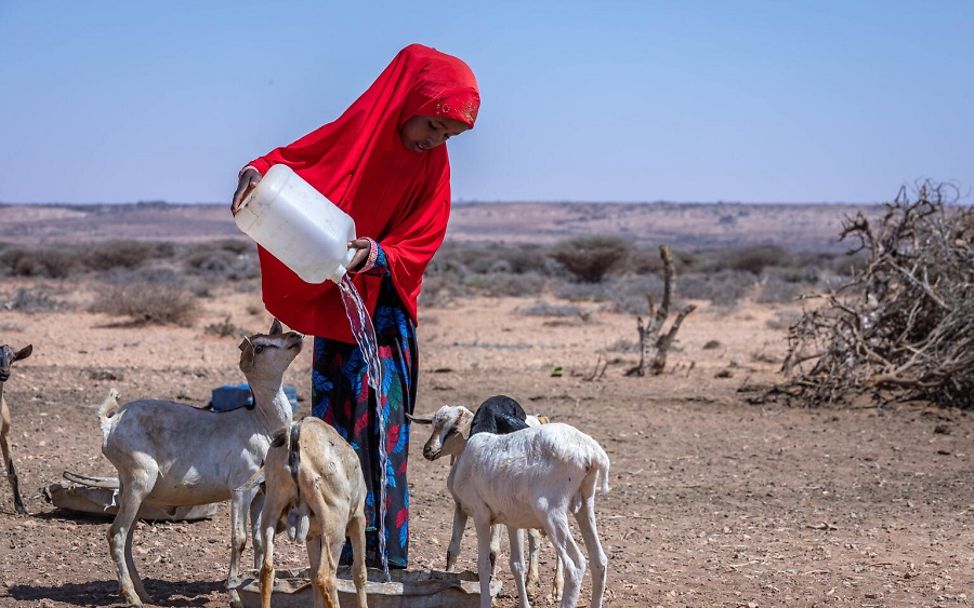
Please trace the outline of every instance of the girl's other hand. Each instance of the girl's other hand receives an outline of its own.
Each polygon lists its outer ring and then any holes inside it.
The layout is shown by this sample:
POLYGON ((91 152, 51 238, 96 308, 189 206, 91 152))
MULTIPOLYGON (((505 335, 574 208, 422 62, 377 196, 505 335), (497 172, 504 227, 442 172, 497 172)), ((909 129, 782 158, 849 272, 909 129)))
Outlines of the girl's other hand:
POLYGON ((348 242, 348 248, 356 250, 347 270, 351 272, 358 272, 367 260, 371 250, 372 242, 370 238, 359 238, 348 242))
POLYGON ((232 199, 231 208, 231 212, 234 216, 239 210, 240 205, 246 196, 259 182, 262 176, 258 171, 252 168, 247 168, 240 176, 237 187, 232 199))

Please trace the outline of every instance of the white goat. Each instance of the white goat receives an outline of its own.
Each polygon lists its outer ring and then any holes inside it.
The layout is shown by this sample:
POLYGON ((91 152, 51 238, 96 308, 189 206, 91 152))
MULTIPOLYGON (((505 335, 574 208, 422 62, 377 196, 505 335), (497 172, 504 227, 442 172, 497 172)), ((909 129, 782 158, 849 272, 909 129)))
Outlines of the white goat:
POLYGON ((32 352, 32 345, 28 345, 16 352, 9 346, 5 344, 0 347, 0 447, 8 480, 12 488, 15 507, 18 514, 27 514, 19 488, 19 481, 15 469, 10 449, 9 434, 11 426, 11 418, 8 406, 3 396, 3 388, 9 377, 11 365, 16 361, 29 357, 32 352))
POLYGON ((279 531, 287 513, 288 527, 293 541, 306 542, 315 594, 315 606, 340 607, 335 577, 346 537, 351 540, 353 559, 352 571, 357 593, 357 608, 367 608, 366 591, 365 542, 366 520, 364 510, 367 490, 358 455, 333 427, 316 418, 305 418, 292 426, 290 431, 279 431, 268 451, 263 470, 266 498, 261 516, 264 551, 260 580, 262 608, 270 608, 275 573, 273 562, 275 533, 279 531))
POLYGON ((447 481, 448 488, 461 508, 456 515, 464 523, 468 515, 473 518, 478 540, 478 570, 480 574, 482 608, 491 607, 489 541, 491 524, 498 523, 508 526, 511 550, 510 563, 522 608, 530 607, 524 579, 523 529, 542 528, 554 546, 565 571, 566 585, 561 602, 561 608, 575 608, 586 563, 575 542, 568 524, 568 512, 573 513, 583 536, 592 564, 593 592, 590 608, 602 608, 606 577, 607 559, 598 537, 594 510, 596 489, 608 492, 609 458, 599 444, 589 436, 568 425, 553 423, 504 435, 478 433, 468 439, 458 430, 472 413, 462 406, 442 406, 432 418, 433 432, 424 447, 424 457, 432 461, 446 454, 456 457, 447 481))
MULTIPOLYGON (((283 373, 301 350, 302 336, 293 332, 284 333, 280 323, 275 319, 269 334, 255 334, 241 342, 240 368, 247 378, 254 394, 254 406, 225 412, 216 412, 174 402, 151 400, 134 401, 120 408, 110 399, 98 410, 103 436, 102 452, 118 469, 120 485, 117 514, 108 533, 111 555, 115 563, 122 597, 131 605, 140 606, 149 599, 136 570, 131 551, 136 516, 143 503, 189 506, 231 499, 232 549, 228 581, 236 580, 240 555, 247 543, 246 524, 249 509, 254 533, 255 564, 260 564, 262 549, 258 534, 261 501, 255 499, 260 489, 255 487, 245 492, 233 492, 260 469, 273 435, 280 430, 289 428, 292 420, 291 406, 282 388, 283 373)), ((230 588, 231 605, 241 606, 238 593, 230 588)))
MULTIPOLYGON (((540 589, 539 554, 542 535, 534 528, 528 530, 528 564, 526 586, 528 596, 535 597, 540 589)), ((459 504, 454 500, 454 517, 452 533, 446 556, 446 571, 451 572, 455 571, 465 527, 466 519, 459 504)), ((491 537, 489 551, 491 575, 494 573, 497 555, 500 550, 502 527, 499 523, 491 527, 491 537)), ((564 579, 560 558, 556 558, 556 573, 552 589, 553 602, 560 602, 563 593, 564 579)), ((474 415, 465 416, 461 414, 456 431, 469 438, 471 433, 474 415)), ((524 423, 530 427, 537 427, 550 422, 549 417, 538 415, 525 415, 524 423)), ((407 418, 412 422, 420 424, 432 424, 433 419, 415 417, 407 413, 407 418)), ((491 406, 491 398, 484 402, 477 411, 491 406)), ((455 461, 455 457, 451 457, 451 466, 455 461)))

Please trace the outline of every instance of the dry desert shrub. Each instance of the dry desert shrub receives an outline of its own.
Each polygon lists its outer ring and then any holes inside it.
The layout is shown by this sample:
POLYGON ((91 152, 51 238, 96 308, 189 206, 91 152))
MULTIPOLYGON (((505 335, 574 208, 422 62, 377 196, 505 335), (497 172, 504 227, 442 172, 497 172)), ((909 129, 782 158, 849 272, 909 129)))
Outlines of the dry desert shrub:
POLYGON ((171 243, 128 240, 115 240, 88 245, 82 248, 82 264, 85 269, 95 271, 105 271, 115 269, 133 269, 141 267, 151 260, 160 260, 170 258, 175 254, 175 247, 171 243))
POLYGON ((559 317, 577 317, 583 320, 589 320, 590 314, 579 307, 571 304, 554 304, 542 301, 531 305, 517 308, 515 312, 521 315, 528 316, 559 317))
POLYGON ((149 324, 191 326, 199 314, 199 306, 192 293, 182 288, 161 284, 144 282, 125 285, 108 285, 99 290, 94 301, 89 309, 90 312, 106 314, 112 316, 127 317, 133 325, 149 324))
POLYGON ((224 338, 229 337, 244 336, 250 333, 237 326, 231 320, 231 318, 228 314, 222 321, 206 325, 204 331, 206 334, 224 338))
POLYGON ((99 273, 108 271, 129 270, 140 268, 152 261, 170 258, 175 254, 175 246, 169 243, 159 243, 130 240, 116 240, 79 245, 58 244, 34 247, 6 247, 0 254, 0 272, 13 276, 57 278, 66 278, 73 275, 91 272, 99 273))
POLYGON ((469 288, 475 293, 489 297, 533 297, 541 295, 545 291, 546 281, 541 275, 534 273, 518 274, 496 273, 489 273, 485 274, 467 274, 462 281, 463 286, 469 288))
POLYGON ((227 239, 219 241, 197 244, 191 247, 183 257, 183 263, 188 273, 204 276, 208 279, 220 279, 230 281, 238 281, 256 278, 260 276, 259 262, 256 250, 251 242, 242 240, 227 239))
POLYGON ((749 272, 756 275, 760 275, 768 268, 776 268, 787 267, 792 264, 792 254, 779 245, 752 245, 723 251, 717 259, 716 270, 727 270, 749 272))
POLYGON ((76 248, 67 246, 41 248, 15 247, 6 248, 0 256, 0 268, 4 274, 12 276, 58 278, 65 278, 83 268, 76 248))
POLYGON ((606 275, 616 266, 625 259, 631 247, 627 240, 611 235, 594 235, 563 240, 553 246, 550 255, 578 280, 582 282, 593 283, 601 282, 606 275))
POLYGON ((811 286, 807 283, 803 283, 798 281, 788 280, 777 275, 771 275, 764 278, 761 283, 754 301, 761 304, 774 303, 783 303, 792 302, 798 300, 802 294, 808 291, 811 286))
POLYGON ((68 308, 67 304, 53 297, 46 289, 39 287, 34 289, 20 288, 11 294, 0 296, 0 310, 9 310, 28 313, 47 312, 62 310, 68 308))
POLYGON ((740 300, 750 295, 754 290, 756 283, 756 277, 748 272, 723 270, 711 274, 699 273, 686 274, 681 277, 680 290, 682 295, 689 299, 710 301, 717 309, 730 310, 734 308, 740 300))

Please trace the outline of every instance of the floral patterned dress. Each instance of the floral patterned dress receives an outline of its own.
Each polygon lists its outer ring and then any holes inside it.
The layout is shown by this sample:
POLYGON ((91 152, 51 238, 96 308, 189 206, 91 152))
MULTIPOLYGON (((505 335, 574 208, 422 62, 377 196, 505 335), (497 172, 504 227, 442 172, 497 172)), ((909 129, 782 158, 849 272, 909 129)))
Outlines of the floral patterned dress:
MULTIPOLYGON (((405 418, 406 411, 412 415, 415 403, 418 356, 415 325, 405 310, 393 285, 385 254, 377 244, 378 252, 373 265, 366 272, 384 277, 373 321, 377 336, 380 362, 383 367, 384 400, 381 405, 385 430, 387 460, 386 513, 386 549, 390 568, 406 568, 408 564, 409 491, 406 478, 409 437, 409 426, 405 418)), ((378 419, 376 415, 376 396, 369 386, 366 362, 358 346, 316 336, 314 344, 312 379, 312 414, 330 424, 349 442, 360 458, 368 491, 366 502, 367 531, 366 535, 367 555, 366 562, 369 567, 382 567, 378 549, 379 513, 377 502, 381 480, 378 419)), ((346 543, 341 563, 351 563, 350 546, 346 543)))

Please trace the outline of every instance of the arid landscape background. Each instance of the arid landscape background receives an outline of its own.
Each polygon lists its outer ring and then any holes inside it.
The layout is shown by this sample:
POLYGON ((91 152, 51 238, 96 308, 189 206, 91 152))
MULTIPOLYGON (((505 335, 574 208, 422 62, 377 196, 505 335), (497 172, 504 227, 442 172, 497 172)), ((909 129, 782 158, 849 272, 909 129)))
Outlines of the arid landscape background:
MULTIPOLYGON (((787 328, 804 305, 796 298, 831 285, 863 261, 835 240, 844 216, 858 207, 840 205, 467 203, 455 205, 446 242, 427 272, 420 314, 421 366, 419 410, 428 413, 445 403, 478 404, 493 393, 509 394, 528 409, 576 426, 600 441, 612 458, 611 492, 596 499, 601 534, 609 559, 608 606, 627 608, 651 606, 966 606, 974 603, 974 421, 968 412, 912 402, 878 407, 869 402, 814 409, 752 400, 778 381, 787 328), (662 290, 657 247, 665 243, 675 249, 677 302, 698 305, 682 326, 663 376, 626 377, 637 358, 636 316, 646 312, 646 292, 662 290), (575 238, 610 234, 620 258, 595 281, 580 281, 560 262, 575 238), (592 374, 598 360, 609 363, 604 375, 592 374)), ((39 491, 65 470, 110 475, 113 467, 100 455, 96 408, 112 386, 127 400, 148 396, 206 405, 213 387, 243 381, 237 365, 239 335, 266 330, 271 320, 261 306, 258 267, 252 245, 236 231, 224 206, 145 204, 120 206, 0 205, 0 343, 35 345, 32 357, 16 364, 3 393, 13 412, 13 450, 30 517, 15 515, 8 485, 0 482, 0 606, 114 606, 120 601, 105 537, 109 521, 56 512, 39 491)), ((135 539, 135 559, 158 606, 225 606, 224 582, 229 554, 229 514, 224 505, 212 521, 142 524, 135 539)), ((422 429, 414 429, 411 453, 413 567, 443 567, 453 503, 445 490, 446 465, 421 459, 422 429)), ((303 399, 299 415, 308 415, 310 341, 287 375, 303 399)), ((505 558, 498 572, 505 588, 496 606, 511 608, 517 604, 505 558)), ((475 568, 473 531, 466 538, 460 565, 475 568)), ((300 565, 304 549, 284 547, 282 563, 300 565)), ((552 551, 543 549, 543 581, 553 577, 552 551)), ((535 605, 554 605, 542 596, 535 605)))

